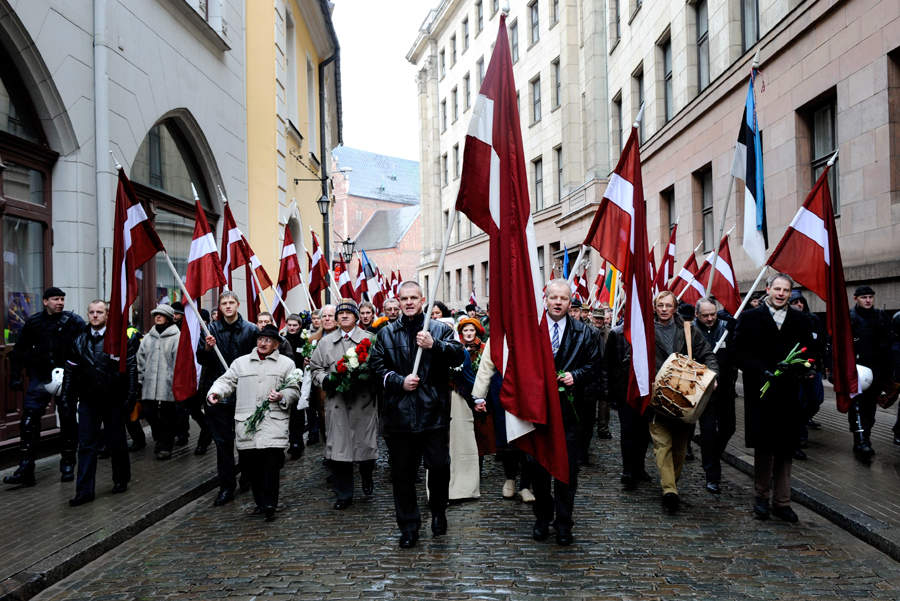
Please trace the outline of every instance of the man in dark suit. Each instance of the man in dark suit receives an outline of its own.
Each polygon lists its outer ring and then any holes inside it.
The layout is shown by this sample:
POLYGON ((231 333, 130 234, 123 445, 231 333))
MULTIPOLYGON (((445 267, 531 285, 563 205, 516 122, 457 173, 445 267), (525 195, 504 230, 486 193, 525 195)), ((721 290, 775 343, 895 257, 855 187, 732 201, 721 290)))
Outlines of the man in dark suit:
POLYGON ((745 410, 745 438, 747 446, 755 449, 754 473, 755 483, 754 514, 760 519, 768 519, 770 512, 770 494, 774 486, 771 513, 788 522, 797 522, 797 516, 790 506, 790 478, 792 458, 806 417, 801 402, 801 378, 811 377, 810 370, 802 365, 788 366, 782 363, 794 346, 809 347, 813 342, 809 321, 799 312, 790 309, 788 305, 793 281, 787 274, 779 273, 767 279, 767 299, 757 307, 740 314, 735 331, 735 347, 737 364, 743 371, 745 410), (764 395, 760 391, 767 381, 770 387, 764 395))
POLYGON ((549 535, 549 527, 552 522, 555 529, 557 544, 565 546, 573 542, 572 528, 573 522, 572 518, 578 471, 578 414, 588 415, 587 405, 590 401, 585 393, 600 379, 602 353, 597 335, 583 323, 568 316, 571 291, 567 282, 561 279, 552 281, 547 285, 545 302, 547 313, 551 347, 554 353, 556 370, 561 373, 558 383, 567 390, 560 393, 560 398, 569 464, 569 484, 554 479, 554 494, 551 496, 551 476, 542 466, 536 466, 533 487, 536 500, 533 507, 536 518, 533 533, 534 540, 545 540, 549 535), (570 392, 573 396, 571 403, 567 397, 570 392))

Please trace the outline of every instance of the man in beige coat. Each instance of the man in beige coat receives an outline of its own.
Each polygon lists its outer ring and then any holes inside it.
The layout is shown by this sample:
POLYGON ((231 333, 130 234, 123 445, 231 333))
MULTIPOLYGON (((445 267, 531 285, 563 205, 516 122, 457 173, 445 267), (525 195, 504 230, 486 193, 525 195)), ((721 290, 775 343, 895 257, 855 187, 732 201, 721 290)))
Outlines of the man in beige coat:
POLYGON ((236 400, 235 411, 235 437, 242 470, 247 470, 258 512, 264 513, 267 521, 273 521, 278 501, 280 468, 284 460, 284 450, 289 447, 288 438, 290 408, 299 398, 300 373, 294 374, 295 365, 293 360, 279 354, 278 347, 282 339, 274 326, 268 325, 257 333, 256 349, 249 354, 237 358, 225 373, 212 384, 207 399, 210 404, 217 404, 221 398, 234 396, 236 400), (268 403, 268 409, 256 427, 248 426, 248 421, 264 403, 268 403))
POLYGON ((344 299, 336 308, 338 328, 323 337, 310 358, 310 365, 313 383, 326 392, 325 411, 326 442, 325 458, 331 461, 337 495, 334 508, 342 511, 352 504, 354 486, 353 473, 353 462, 359 462, 363 493, 369 497, 373 492, 373 474, 377 452, 378 419, 375 389, 378 383, 373 374, 366 383, 361 383, 358 388, 347 394, 338 393, 328 376, 336 371, 336 364, 348 350, 354 348, 365 339, 374 341, 374 335, 357 327, 359 313, 356 303, 351 299, 344 299))

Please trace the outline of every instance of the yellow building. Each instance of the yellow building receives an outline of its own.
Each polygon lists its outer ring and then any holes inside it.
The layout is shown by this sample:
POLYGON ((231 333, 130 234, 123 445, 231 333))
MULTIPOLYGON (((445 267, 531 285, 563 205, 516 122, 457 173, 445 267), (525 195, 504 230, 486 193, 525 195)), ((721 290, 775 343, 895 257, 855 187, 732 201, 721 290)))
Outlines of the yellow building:
MULTIPOLYGON (((277 276, 283 240, 284 224, 288 224, 295 242, 306 282, 308 278, 304 247, 311 250, 311 227, 322 242, 326 233, 318 202, 323 196, 332 197, 328 168, 331 149, 342 143, 339 45, 332 21, 328 0, 277 0, 273 3, 247 0, 246 21, 247 156, 248 172, 249 241, 274 282, 277 276)), ((306 295, 298 288, 285 299, 292 312, 308 308, 306 295)), ((330 222, 330 204, 325 221, 330 222)), ((272 299, 269 291, 264 297, 272 299)))

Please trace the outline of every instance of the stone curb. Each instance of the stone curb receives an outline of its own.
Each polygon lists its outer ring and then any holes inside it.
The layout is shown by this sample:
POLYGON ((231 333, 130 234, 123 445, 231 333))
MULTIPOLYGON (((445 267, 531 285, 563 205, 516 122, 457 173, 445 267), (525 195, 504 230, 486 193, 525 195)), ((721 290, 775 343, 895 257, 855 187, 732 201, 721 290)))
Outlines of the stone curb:
POLYGON ((40 560, 28 568, 8 578, 0 584, 0 601, 24 601, 29 599, 113 549, 216 487, 217 477, 214 470, 211 474, 204 474, 189 482, 187 488, 175 497, 155 506, 150 503, 145 511, 126 519, 112 519, 108 527, 96 531, 40 560))
MULTIPOLYGON (((791 499, 819 514, 856 537, 886 554, 895 560, 900 562, 900 532, 895 528, 851 506, 844 503, 814 487, 793 478, 791 499)), ((753 469, 752 457, 748 455, 738 455, 726 449, 723 454, 723 459, 730 465, 752 477, 753 469)))

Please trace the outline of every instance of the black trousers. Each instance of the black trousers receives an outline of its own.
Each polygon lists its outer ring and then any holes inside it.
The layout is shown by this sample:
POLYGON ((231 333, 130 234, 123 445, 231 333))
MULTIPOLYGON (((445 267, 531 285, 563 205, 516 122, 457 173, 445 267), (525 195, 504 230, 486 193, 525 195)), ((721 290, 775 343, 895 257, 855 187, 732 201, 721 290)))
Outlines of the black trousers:
MULTIPOLYGON (((334 483, 338 500, 352 500, 354 493, 354 462, 336 461, 331 460, 330 465, 334 478, 334 483)), ((360 474, 362 482, 371 481, 373 476, 375 465, 375 460, 358 461, 360 474)))
POLYGON ((590 444, 594 433, 594 427, 597 417, 597 399, 591 399, 586 402, 580 404, 578 408, 578 414, 579 420, 577 424, 578 436, 578 460, 583 463, 587 463, 589 459, 590 444))
POLYGON ((94 495, 97 464, 97 451, 104 444, 111 457, 113 483, 126 485, 131 479, 130 465, 122 406, 118 399, 109 400, 103 399, 96 402, 80 402, 78 406, 78 451, 76 493, 80 495, 94 495))
MULTIPOLYGON (((22 415, 20 423, 20 451, 21 457, 20 466, 33 473, 38 443, 40 439, 41 423, 44 414, 49 403, 53 398, 46 390, 40 377, 33 373, 29 372, 28 386, 25 391, 22 415)), ((61 456, 60 465, 61 472, 67 466, 75 466, 78 440, 77 411, 72 402, 67 405, 62 403, 60 398, 56 397, 57 404, 56 409, 60 425, 61 456)))
POLYGON ((177 424, 177 409, 175 401, 166 401, 147 400, 143 401, 145 411, 146 411, 155 443, 155 448, 156 452, 165 451, 171 452, 173 448, 175 435, 177 424))
POLYGON ((734 397, 730 395, 720 397, 716 395, 712 399, 699 419, 700 429, 700 442, 702 463, 708 482, 719 483, 721 479, 721 456, 736 428, 735 405, 734 397))
POLYGON ((385 436, 391 468, 393 493, 397 523, 402 532, 418 532, 421 526, 421 517, 417 500, 415 484, 416 473, 420 464, 424 461, 425 468, 429 470, 428 477, 429 505, 432 516, 444 515, 448 502, 450 475, 449 428, 418 433, 394 433, 385 436))
POLYGON ((874 425, 877 407, 877 396, 879 391, 879 387, 872 386, 854 398, 848 413, 849 430, 854 433, 857 429, 856 422, 856 415, 858 414, 860 418, 864 436, 868 440, 871 430, 874 425))
POLYGON ((533 465, 524 452, 515 448, 510 448, 503 450, 498 450, 497 454, 503 466, 505 478, 515 480, 520 474, 519 490, 531 488, 533 477, 533 465))
POLYGON ((574 501, 577 488, 578 466, 577 458, 578 446, 577 436, 567 436, 566 444, 569 461, 569 484, 552 478, 546 470, 534 460, 533 490, 535 497, 533 508, 536 521, 545 524, 552 524, 557 531, 570 533, 573 525, 573 519, 574 501), (551 478, 553 489, 551 495, 551 478))
POLYGON ((645 459, 650 441, 649 426, 648 419, 626 403, 622 402, 618 409, 620 425, 620 444, 623 466, 622 472, 623 476, 638 478, 645 472, 645 459))
POLYGON ((236 473, 234 455, 234 445, 235 435, 234 424, 235 406, 232 402, 227 404, 221 402, 214 404, 207 404, 206 409, 207 423, 216 446, 217 454, 217 468, 220 488, 233 490, 236 486, 236 473))
POLYGON ((302 449, 304 446, 303 435, 306 425, 306 415, 307 409, 297 409, 296 402, 291 405, 289 423, 289 440, 290 448, 298 448, 302 449))
POLYGON ((243 470, 248 474, 251 488, 255 503, 260 509, 273 508, 277 507, 278 503, 280 483, 280 469, 284 462, 284 453, 282 448, 264 448, 262 449, 251 449, 239 451, 240 462, 243 470))

